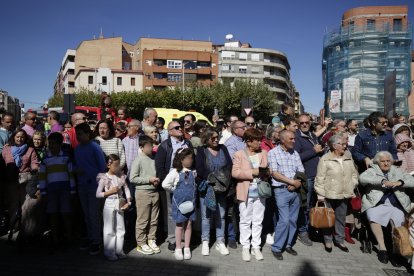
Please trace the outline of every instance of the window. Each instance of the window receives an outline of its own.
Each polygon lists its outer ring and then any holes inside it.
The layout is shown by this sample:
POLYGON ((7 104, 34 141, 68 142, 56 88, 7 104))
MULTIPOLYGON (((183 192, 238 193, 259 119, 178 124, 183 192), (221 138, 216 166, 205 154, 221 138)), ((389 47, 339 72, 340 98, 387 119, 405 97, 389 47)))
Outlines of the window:
POLYGON ((259 61, 260 59, 260 54, 256 53, 252 53, 251 56, 251 60, 254 61, 259 61))
POLYGON ((260 69, 258 68, 260 67, 254 66, 251 68, 251 73, 254 74, 259 74, 260 69))
POLYGON ((247 72, 247 66, 239 66, 239 73, 244 74, 248 73, 247 72))
POLYGON ((108 77, 104 76, 102 78, 102 85, 107 85, 107 78, 108 77))
POLYGON ((402 19, 393 19, 393 31, 397 32, 401 32, 402 30, 402 19))
POLYGON ((131 79, 131 86, 135 86, 135 79, 133 76, 131 79))
POLYGON ((234 72, 234 65, 227 64, 223 64, 222 66, 221 64, 221 71, 224 72, 234 72))
POLYGON ((117 85, 122 85, 122 77, 117 77, 117 85))
POLYGON ((247 60, 247 53, 239 53, 239 60, 247 60))
POLYGON ((126 70, 130 70, 131 68, 131 63, 129 62, 123 62, 123 69, 126 70))
POLYGON ((222 59, 235 59, 235 52, 231 51, 222 51, 221 56, 222 54, 222 59))
POLYGON ((174 69, 182 69, 182 61, 180 60, 167 60, 167 68, 174 69))
POLYGON ((181 74, 171 74, 169 73, 167 77, 167 81, 172 82, 177 82, 181 81, 181 74))
POLYGON ((187 69, 196 69, 197 67, 197 61, 184 61, 184 68, 187 69))
POLYGON ((368 31, 372 31, 376 29, 376 20, 372 19, 367 19, 367 29, 368 31))
POLYGON ((154 78, 157 79, 163 79, 164 77, 165 76, 161 73, 154 73, 154 78))
POLYGON ((93 76, 88 76, 88 84, 93 84, 93 76))

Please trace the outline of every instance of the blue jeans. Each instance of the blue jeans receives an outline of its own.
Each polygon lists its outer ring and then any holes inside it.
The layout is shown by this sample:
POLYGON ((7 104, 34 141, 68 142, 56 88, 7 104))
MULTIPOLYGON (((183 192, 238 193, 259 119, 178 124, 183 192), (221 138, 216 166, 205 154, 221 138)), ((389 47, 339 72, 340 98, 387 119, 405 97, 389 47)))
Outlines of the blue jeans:
POLYGON ((225 220, 226 200, 225 196, 216 194, 216 199, 217 203, 216 207, 216 211, 214 212, 208 209, 205 204, 205 198, 200 197, 200 206, 202 221, 202 233, 201 235, 202 241, 210 241, 210 227, 211 221, 214 217, 215 222, 216 234, 216 242, 224 242, 225 234, 225 220))
POLYGON ((83 211, 85 223, 87 229, 88 239, 91 244, 99 245, 101 243, 102 235, 102 214, 100 210, 100 200, 96 198, 96 190, 79 190, 78 193, 80 200, 81 206, 83 211))
POLYGON ((308 178, 306 182, 307 182, 307 186, 308 190, 307 195, 307 204, 305 207, 301 207, 300 209, 298 221, 298 231, 299 233, 303 233, 308 232, 309 228, 309 212, 311 207, 312 207, 314 200, 314 178, 308 178))
POLYGON ((285 188, 276 188, 274 190, 276 205, 278 213, 277 222, 275 228, 274 243, 271 247, 273 252, 282 252, 287 239, 287 243, 286 247, 291 247, 296 233, 297 227, 297 222, 300 205, 300 197, 299 193, 295 192, 290 192, 285 188))

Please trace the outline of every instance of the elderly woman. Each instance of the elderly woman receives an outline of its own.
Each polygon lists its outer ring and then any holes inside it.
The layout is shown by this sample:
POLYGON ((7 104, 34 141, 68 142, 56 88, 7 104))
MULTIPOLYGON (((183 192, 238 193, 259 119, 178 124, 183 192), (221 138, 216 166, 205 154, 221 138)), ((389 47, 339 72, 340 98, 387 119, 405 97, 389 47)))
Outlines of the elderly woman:
POLYGON ((222 170, 229 172, 231 171, 232 161, 226 147, 218 143, 219 135, 215 130, 208 129, 203 133, 201 142, 204 146, 199 148, 196 157, 196 168, 199 185, 200 205, 202 220, 202 255, 205 256, 209 255, 210 227, 212 220, 214 220, 216 231, 216 244, 215 248, 223 255, 228 255, 229 252, 225 244, 225 221, 226 199, 227 193, 215 193, 216 201, 216 211, 212 211, 206 207, 206 199, 207 187, 202 186, 208 178, 210 174, 222 170))
MULTIPOLYGON (((345 222, 347 211, 348 199, 355 196, 354 190, 358 182, 358 173, 352 158, 349 154, 345 154, 347 146, 347 140, 342 136, 337 134, 329 138, 328 143, 330 151, 321 158, 318 164, 314 188, 318 196, 319 201, 325 201, 327 206, 334 209, 335 215, 335 232, 336 232, 334 244, 340 249, 345 252, 349 252, 348 248, 344 245, 345 231, 345 222)), ((324 234, 325 249, 328 253, 332 251, 332 229, 327 229, 324 234)))
POLYGON ((263 170, 268 167, 267 152, 262 150, 260 147, 262 136, 262 132, 254 128, 246 129, 243 137, 246 142, 246 149, 238 151, 234 154, 233 161, 232 176, 237 180, 236 197, 239 202, 240 220, 240 242, 243 247, 242 258, 245 261, 250 261, 251 257, 250 252, 250 246, 257 260, 263 260, 263 256, 260 250, 261 242, 262 223, 265 209, 265 198, 259 197, 258 190, 258 184, 261 178, 270 176, 263 170))
POLYGON ((279 142, 279 134, 282 130, 281 126, 277 124, 269 124, 266 129, 265 136, 262 138, 260 146, 262 150, 264 150, 268 152, 276 146, 279 142))
POLYGON ((153 155, 155 155, 157 151, 159 145, 158 140, 159 140, 158 136, 159 134, 158 130, 156 127, 151 125, 152 126, 146 126, 144 130, 145 135, 149 137, 153 140, 153 155))
POLYGON ((405 192, 405 188, 410 188, 414 187, 414 178, 397 167, 392 165, 394 160, 389 152, 381 151, 376 154, 373 160, 373 163, 370 168, 360 175, 359 180, 361 185, 366 186, 366 193, 363 197, 362 202, 362 212, 365 212, 373 233, 378 243, 378 260, 383 263, 388 263, 388 258, 382 228, 387 226, 391 219, 396 227, 401 226, 405 220, 405 214, 410 211, 410 199, 405 192))
POLYGON ((34 148, 28 145, 28 136, 25 131, 21 129, 12 134, 9 140, 9 144, 4 146, 2 153, 2 156, 6 164, 5 187, 5 198, 8 211, 9 209, 10 219, 10 227, 12 229, 17 221, 17 212, 21 207, 25 200, 26 194, 26 185, 31 185, 27 183, 32 182, 32 175, 38 171, 39 167, 39 163, 34 148))
POLYGON ((125 151, 121 139, 115 137, 115 131, 114 126, 111 120, 106 119, 99 121, 95 128, 94 135, 96 136, 95 141, 99 144, 105 155, 105 156, 109 156, 110 154, 114 154, 120 156, 120 165, 122 169, 125 165, 126 159, 125 155, 125 151))

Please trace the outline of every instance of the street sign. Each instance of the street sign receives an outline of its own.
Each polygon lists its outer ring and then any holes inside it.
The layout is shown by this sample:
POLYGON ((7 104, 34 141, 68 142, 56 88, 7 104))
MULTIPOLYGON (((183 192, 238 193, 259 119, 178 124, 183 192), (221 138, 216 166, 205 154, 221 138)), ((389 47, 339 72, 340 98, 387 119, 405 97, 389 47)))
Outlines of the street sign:
POLYGON ((241 103, 241 115, 242 117, 253 116, 253 112, 254 100, 250 98, 242 98, 241 103))
POLYGON ((246 116, 249 116, 252 110, 252 108, 244 108, 244 113, 245 111, 246 116))

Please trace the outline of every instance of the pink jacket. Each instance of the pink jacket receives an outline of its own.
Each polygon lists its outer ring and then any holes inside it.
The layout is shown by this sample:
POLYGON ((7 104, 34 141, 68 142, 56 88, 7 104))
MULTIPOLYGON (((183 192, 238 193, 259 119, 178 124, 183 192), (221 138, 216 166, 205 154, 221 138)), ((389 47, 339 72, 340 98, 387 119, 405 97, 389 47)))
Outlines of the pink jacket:
MULTIPOLYGON (((24 172, 37 171, 39 168, 39 164, 35 150, 31 147, 28 147, 27 151, 26 152, 22 157, 22 165, 19 169, 19 172, 24 172)), ((15 164, 15 160, 14 160, 11 149, 11 146, 7 145, 5 145, 2 152, 2 155, 5 162, 6 166, 10 164, 15 164)))
MULTIPOLYGON (((235 153, 233 159, 232 177, 237 180, 236 195, 237 199, 244 202, 248 200, 248 192, 249 186, 253 178, 251 165, 248 159, 244 150, 242 150, 235 153)), ((266 151, 260 151, 260 167, 268 167, 267 153, 266 151)))
POLYGON ((398 160, 402 161, 401 169, 406 172, 409 173, 413 171, 414 171, 414 150, 411 146, 412 144, 412 140, 407 136, 403 134, 397 134, 395 138, 396 143, 397 147, 397 152, 398 160), (404 152, 401 151, 398 147, 402 142, 408 142, 411 144, 408 149, 404 152))

